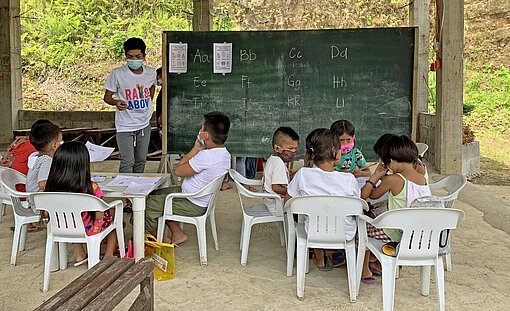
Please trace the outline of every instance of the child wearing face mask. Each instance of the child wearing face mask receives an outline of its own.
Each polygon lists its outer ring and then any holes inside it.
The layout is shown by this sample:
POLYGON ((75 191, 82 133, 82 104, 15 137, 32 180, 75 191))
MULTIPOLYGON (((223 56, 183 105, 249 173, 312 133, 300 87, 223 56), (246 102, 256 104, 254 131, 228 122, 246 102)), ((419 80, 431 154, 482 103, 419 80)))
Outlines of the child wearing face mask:
POLYGON ((352 173, 356 177, 370 177, 370 170, 361 170, 367 166, 365 158, 358 148, 354 147, 355 137, 355 129, 352 123, 346 120, 338 120, 333 123, 330 128, 339 138, 340 142, 340 148, 342 156, 339 164, 335 168, 335 170, 352 173))
POLYGON ((155 92, 156 78, 156 71, 152 68, 144 65, 146 46, 142 39, 136 38, 130 38, 124 44, 126 64, 113 70, 107 79, 104 85, 105 90, 104 101, 108 104, 116 107, 115 116, 116 138, 120 154, 119 173, 143 173, 145 166, 151 131, 150 122, 153 112, 152 100, 155 92))
MULTIPOLYGON (((286 166, 286 164, 294 160, 299 143, 299 136, 291 127, 279 127, 274 133, 272 142, 273 148, 273 155, 270 156, 266 162, 263 173, 264 191, 270 193, 279 194, 283 198, 287 191, 287 186, 290 180, 289 172, 286 166)), ((266 198, 265 201, 267 207, 272 214, 276 215, 275 203, 273 199, 266 198)))

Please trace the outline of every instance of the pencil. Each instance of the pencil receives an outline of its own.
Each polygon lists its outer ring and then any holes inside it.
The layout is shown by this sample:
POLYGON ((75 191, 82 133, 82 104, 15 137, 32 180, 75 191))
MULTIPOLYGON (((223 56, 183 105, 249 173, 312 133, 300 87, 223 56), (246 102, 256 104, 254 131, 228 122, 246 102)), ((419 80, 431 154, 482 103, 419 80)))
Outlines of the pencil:
POLYGON ((362 171, 367 170, 373 166, 379 164, 379 162, 374 162, 376 163, 373 163, 361 169, 362 171))

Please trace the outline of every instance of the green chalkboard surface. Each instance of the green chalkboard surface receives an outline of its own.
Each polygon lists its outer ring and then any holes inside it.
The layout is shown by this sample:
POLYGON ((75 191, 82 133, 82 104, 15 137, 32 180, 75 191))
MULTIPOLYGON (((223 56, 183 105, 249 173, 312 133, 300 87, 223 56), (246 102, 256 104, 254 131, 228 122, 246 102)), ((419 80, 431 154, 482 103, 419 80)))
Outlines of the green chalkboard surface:
POLYGON ((412 128, 415 28, 395 28, 289 31, 221 32, 165 32, 166 49, 168 146, 168 153, 185 153, 191 148, 204 113, 215 110, 225 112, 231 119, 231 129, 226 146, 234 156, 268 156, 272 151, 271 142, 273 131, 280 126, 291 126, 301 135, 301 146, 307 134, 312 130, 319 127, 329 128, 332 122, 341 119, 348 119, 356 126, 356 144, 369 160, 375 158, 371 147, 380 135, 387 132, 410 135, 412 128), (213 73, 213 43, 232 43, 232 72, 225 74, 213 73), (169 43, 187 43, 187 73, 168 73, 169 43))

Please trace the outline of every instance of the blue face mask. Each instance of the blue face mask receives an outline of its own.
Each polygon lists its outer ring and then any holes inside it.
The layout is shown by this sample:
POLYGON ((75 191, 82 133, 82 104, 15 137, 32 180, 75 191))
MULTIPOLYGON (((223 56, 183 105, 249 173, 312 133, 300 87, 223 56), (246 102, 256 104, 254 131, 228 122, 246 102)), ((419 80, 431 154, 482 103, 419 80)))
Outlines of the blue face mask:
POLYGON ((136 70, 140 68, 143 65, 144 61, 145 60, 132 60, 128 59, 127 62, 128 67, 131 69, 136 70))

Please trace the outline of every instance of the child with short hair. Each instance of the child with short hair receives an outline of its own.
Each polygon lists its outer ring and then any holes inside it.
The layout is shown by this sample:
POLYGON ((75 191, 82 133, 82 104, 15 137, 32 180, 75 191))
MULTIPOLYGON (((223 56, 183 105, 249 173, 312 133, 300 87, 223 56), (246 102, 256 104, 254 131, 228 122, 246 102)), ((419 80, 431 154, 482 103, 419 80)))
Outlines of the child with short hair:
MULTIPOLYGON (((105 195, 96 183, 91 180, 89 152, 84 144, 80 142, 66 142, 59 147, 55 152, 45 189, 46 192, 68 192, 89 194, 101 198, 105 195)), ((103 212, 99 211, 82 212, 82 218, 86 235, 91 236, 99 233, 109 226, 113 221, 114 209, 110 209, 103 212)), ((87 256, 83 244, 74 244, 76 259, 75 267, 87 262, 87 256)), ((105 256, 113 256, 116 246, 116 233, 114 229, 107 237, 105 256)))
POLYGON ((354 146, 355 140, 355 129, 352 123, 346 120, 338 120, 333 123, 330 128, 339 137, 341 154, 342 154, 340 163, 335 169, 339 171, 344 171, 352 173, 356 177, 367 177, 371 175, 369 170, 361 170, 367 166, 366 160, 360 150, 354 146))
MULTIPOLYGON (((286 164, 293 161, 295 157, 299 143, 299 136, 291 127, 280 127, 274 132, 272 142, 273 150, 273 154, 268 158, 264 167, 263 176, 263 186, 265 192, 278 194, 283 197, 285 196, 290 178, 286 164)), ((273 199, 266 198, 265 202, 270 212, 274 215, 276 215, 275 203, 273 199)))
MULTIPOLYGON (((193 147, 180 161, 175 170, 176 175, 184 178, 181 186, 174 186, 153 191, 147 198, 145 224, 146 230, 155 235, 158 225, 157 219, 162 215, 167 195, 175 192, 190 193, 199 191, 215 179, 226 174, 231 167, 231 156, 224 144, 227 139, 230 126, 230 121, 227 115, 221 112, 210 112, 205 115, 193 147)), ((205 214, 211 195, 198 198, 177 198, 173 200, 173 214, 178 215, 194 217, 205 214)), ((169 221, 165 222, 172 234, 171 240, 164 236, 164 241, 168 243, 180 244, 187 240, 187 236, 182 230, 178 222, 169 221)))
MULTIPOLYGON (((33 154, 37 152, 33 145, 29 142, 29 136, 19 136, 13 141, 2 158, 1 162, 1 166, 9 167, 25 175, 27 175, 30 166, 29 163, 29 159, 33 154)), ((33 123, 31 127, 31 132, 36 125, 47 123, 51 123, 51 121, 44 119, 40 119, 33 123)))
MULTIPOLYGON (((416 199, 431 195, 430 189, 424 176, 416 171, 414 164, 418 158, 418 150, 415 144, 410 138, 405 135, 393 135, 388 138, 382 149, 382 164, 379 165, 361 190, 361 198, 379 199, 383 194, 388 193, 388 210, 410 207, 411 203, 416 199), (385 176, 389 169, 393 174, 385 176), (381 183, 377 185, 380 179, 381 183)), ((402 235, 402 231, 398 229, 378 229, 381 231, 373 237, 386 242, 392 241, 399 242, 402 235)), ((373 282, 372 273, 380 274, 380 267, 369 267, 369 253, 367 250, 362 275, 362 282, 369 283, 373 282)))
POLYGON ((104 101, 108 104, 116 107, 115 118, 116 138, 120 154, 120 160, 119 173, 144 173, 151 133, 150 121, 153 114, 153 108, 152 99, 155 93, 156 77, 156 71, 152 68, 144 65, 146 46, 143 40, 138 38, 131 38, 124 42, 124 50, 127 61, 125 65, 114 69, 107 79, 104 85, 105 90, 104 101))
MULTIPOLYGON (((306 139, 306 156, 308 160, 313 162, 314 167, 304 167, 299 169, 287 188, 286 201, 293 197, 301 196, 314 195, 360 196, 359 187, 355 177, 349 173, 335 171, 335 166, 341 158, 339 138, 333 131, 324 128, 320 128, 311 132, 306 139)), ((314 249, 315 261, 317 267, 324 272, 332 269, 332 265, 323 249, 314 249)), ((346 225, 346 236, 348 240, 354 238, 357 226, 355 221, 351 216, 345 219, 346 225)))
POLYGON ((30 142, 38 152, 36 161, 33 167, 29 169, 27 176, 26 187, 26 192, 37 192, 45 189, 46 182, 49 174, 53 156, 55 152, 60 146, 62 143, 62 133, 59 127, 50 123, 43 124, 40 124, 34 127, 30 134, 29 138, 30 142))

